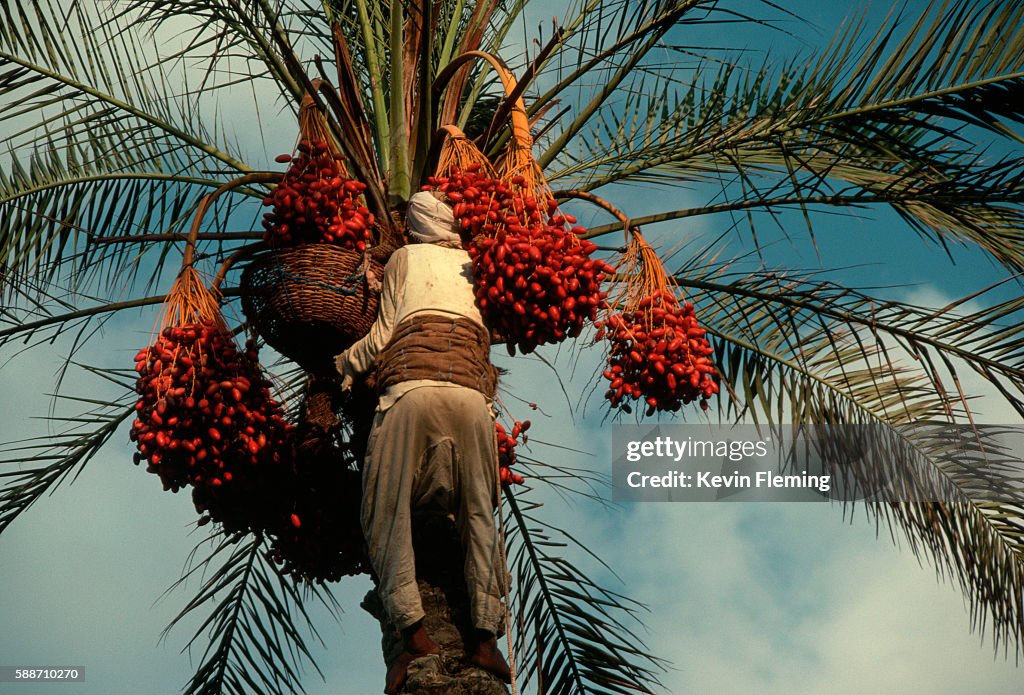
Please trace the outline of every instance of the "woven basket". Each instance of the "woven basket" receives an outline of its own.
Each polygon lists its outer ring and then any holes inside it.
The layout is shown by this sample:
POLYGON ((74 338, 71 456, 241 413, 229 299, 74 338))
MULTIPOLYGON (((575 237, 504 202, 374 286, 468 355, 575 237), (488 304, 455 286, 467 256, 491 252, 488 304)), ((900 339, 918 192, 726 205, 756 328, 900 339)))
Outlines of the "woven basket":
MULTIPOLYGON (((331 245, 307 244, 290 248, 274 250, 257 256, 248 264, 241 277, 242 309, 249 322, 271 347, 313 373, 330 370, 331 358, 341 352, 367 333, 375 320, 378 303, 378 293, 369 289, 363 269, 363 254, 331 245)), ((383 266, 371 257, 369 267, 378 280, 383 277, 383 266)))

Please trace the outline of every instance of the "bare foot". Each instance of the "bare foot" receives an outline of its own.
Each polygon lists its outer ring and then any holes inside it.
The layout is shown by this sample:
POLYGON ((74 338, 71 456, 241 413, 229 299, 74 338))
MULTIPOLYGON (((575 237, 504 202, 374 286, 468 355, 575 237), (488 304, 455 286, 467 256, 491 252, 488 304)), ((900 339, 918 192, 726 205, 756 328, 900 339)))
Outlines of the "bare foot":
POLYGON ((505 659, 498 648, 496 637, 489 633, 482 633, 480 638, 475 647, 469 654, 469 661, 480 668, 491 673, 507 683, 511 682, 511 670, 505 659))
POLYGON ((399 692, 406 679, 409 665, 415 660, 426 656, 440 653, 440 647, 431 639, 423 626, 422 621, 403 632, 405 646, 403 650, 391 665, 387 673, 385 691, 388 695, 394 695, 399 692))

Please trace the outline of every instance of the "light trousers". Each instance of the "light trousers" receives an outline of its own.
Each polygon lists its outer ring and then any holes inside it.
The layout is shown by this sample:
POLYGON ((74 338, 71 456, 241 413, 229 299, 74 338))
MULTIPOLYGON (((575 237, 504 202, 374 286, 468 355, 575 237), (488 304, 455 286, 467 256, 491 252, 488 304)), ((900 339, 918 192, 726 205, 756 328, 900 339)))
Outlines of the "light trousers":
POLYGON ((435 503, 454 517, 465 553, 465 575, 474 627, 499 634, 502 626, 501 585, 502 566, 493 512, 497 501, 497 455, 494 422, 484 395, 470 388, 425 386, 407 392, 385 411, 377 413, 369 440, 363 475, 362 526, 368 546, 371 563, 379 579, 379 594, 389 618, 401 630, 424 618, 416 577, 411 528, 412 509, 435 503))

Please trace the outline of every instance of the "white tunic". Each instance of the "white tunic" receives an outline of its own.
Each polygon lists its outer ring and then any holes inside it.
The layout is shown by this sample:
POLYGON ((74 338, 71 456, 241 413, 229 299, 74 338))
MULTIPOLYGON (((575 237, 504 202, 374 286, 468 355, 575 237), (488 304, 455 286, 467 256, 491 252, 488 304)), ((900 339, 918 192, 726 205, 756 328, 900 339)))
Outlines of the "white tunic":
MULTIPOLYGON (((439 314, 466 318, 482 326, 484 322, 475 302, 473 290, 471 262, 467 251, 430 244, 415 244, 399 248, 391 257, 384 271, 377 318, 368 334, 336 358, 336 365, 343 378, 364 375, 373 368, 378 355, 390 340, 394 329, 400 322, 417 314, 439 314)), ((432 380, 412 380, 397 384, 381 394, 378 411, 387 410, 403 395, 413 389, 425 386, 437 386, 464 388, 452 383, 432 380)))

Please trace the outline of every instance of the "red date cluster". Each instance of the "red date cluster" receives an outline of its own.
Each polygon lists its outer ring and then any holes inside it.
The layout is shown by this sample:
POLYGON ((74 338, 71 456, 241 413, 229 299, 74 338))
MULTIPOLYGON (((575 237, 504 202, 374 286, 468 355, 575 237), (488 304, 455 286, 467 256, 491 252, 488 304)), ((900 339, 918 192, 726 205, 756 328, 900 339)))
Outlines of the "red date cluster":
POLYGON ((314 142, 303 141, 297 146, 298 156, 280 155, 275 161, 290 164, 284 178, 262 202, 274 209, 264 215, 263 224, 265 229, 264 240, 271 246, 287 246, 304 243, 323 243, 337 245, 350 250, 363 251, 371 239, 374 217, 362 202, 361 196, 367 187, 364 183, 347 178, 338 156, 332 152, 326 141, 319 140, 314 142))
POLYGON ((263 474, 261 470, 279 463, 291 428, 283 418, 281 407, 270 395, 269 383, 262 374, 254 346, 239 352, 232 335, 223 325, 213 320, 164 328, 155 343, 136 354, 137 416, 129 436, 137 443, 136 465, 145 459, 148 471, 159 475, 165 489, 175 491, 191 484, 198 509, 229 525, 246 528, 248 521, 234 518, 245 510, 232 510, 231 490, 252 485, 252 477, 263 474), (226 503, 218 508, 221 498, 226 503))
POLYGON ((472 240, 467 250, 473 262, 476 302, 490 328, 505 338, 510 349, 528 353, 540 345, 578 336, 585 322, 593 320, 607 296, 600 289, 601 283, 614 271, 606 262, 591 257, 597 246, 576 236, 584 231, 571 216, 558 214, 555 201, 544 202, 515 191, 509 185, 470 168, 465 171, 453 170, 449 176, 431 179, 429 183, 444 192, 453 205, 453 214, 472 240))
POLYGON ((652 415, 656 411, 678 411, 682 405, 698 400, 702 409, 708 409, 708 399, 719 391, 716 370, 711 359, 713 351, 706 337, 706 331, 698 325, 692 302, 679 303, 670 291, 659 291, 644 298, 634 310, 612 315, 606 322, 598 322, 598 339, 606 338, 610 341, 609 368, 603 375, 612 382, 605 395, 612 405, 629 411, 627 399, 644 400, 647 406, 647 415, 652 415))
POLYGON ((530 420, 520 422, 516 421, 510 434, 500 423, 495 422, 496 433, 498 448, 499 470, 500 483, 505 484, 523 484, 525 480, 522 476, 512 472, 511 466, 515 464, 517 457, 515 450, 518 444, 518 440, 521 434, 523 444, 527 441, 525 433, 530 426, 530 420))
POLYGON ((337 581, 344 577, 369 571, 359 517, 361 490, 359 474, 339 462, 337 450, 329 448, 318 452, 304 452, 296 458, 294 471, 282 479, 277 494, 288 501, 288 508, 279 514, 268 530, 273 538, 271 557, 283 574, 292 576, 297 581, 312 582, 337 581))

